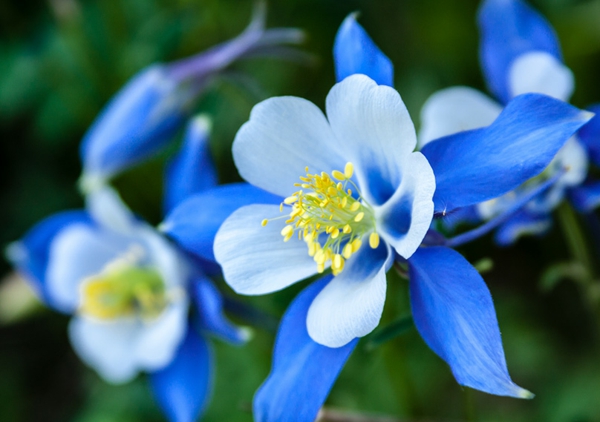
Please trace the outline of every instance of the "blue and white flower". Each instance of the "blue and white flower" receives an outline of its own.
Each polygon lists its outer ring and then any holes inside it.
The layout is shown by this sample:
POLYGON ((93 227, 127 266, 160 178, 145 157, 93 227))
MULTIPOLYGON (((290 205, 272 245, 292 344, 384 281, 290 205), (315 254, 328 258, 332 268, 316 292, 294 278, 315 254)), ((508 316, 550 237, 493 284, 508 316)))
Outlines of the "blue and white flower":
MULTIPOLYGON (((499 102, 474 89, 467 87, 455 87, 442 90, 432 95, 424 105, 421 113, 422 125, 418 142, 423 146, 435 139, 463 131, 487 126, 495 120, 509 100, 523 93, 542 93, 564 101, 569 100, 574 88, 574 79, 571 71, 563 63, 557 38, 552 28, 546 20, 521 0, 486 0, 481 6, 478 19, 481 32, 480 56, 487 85, 499 102)), ((526 233, 544 233, 551 225, 550 212, 568 195, 579 199, 573 202, 582 210, 590 210, 599 203, 597 183, 582 185, 587 178, 590 149, 587 144, 597 145, 600 133, 591 125, 584 141, 577 134, 568 141, 541 175, 502 197, 476 205, 472 213, 482 220, 488 220, 504 214, 535 186, 557 174, 563 173, 550 188, 530 201, 517 213, 500 226, 496 234, 496 241, 501 244, 511 243, 520 235, 526 233)))
POLYGON ((283 58, 297 53, 284 44, 298 44, 305 38, 300 30, 288 28, 265 29, 265 3, 259 3, 251 22, 244 32, 237 37, 195 56, 167 64, 154 64, 136 74, 109 102, 84 136, 80 150, 83 172, 80 183, 83 190, 88 192, 96 188, 118 173, 148 158, 166 145, 182 127, 193 111, 196 100, 209 83, 221 72, 240 59, 264 55, 283 58))
MULTIPOLYGON (((237 293, 254 295, 274 292, 331 267, 334 278, 311 291, 311 300, 302 300, 304 308, 292 318, 304 318, 307 339, 323 347, 344 349, 356 339, 371 332, 379 323, 385 298, 387 271, 395 260, 408 263, 411 276, 411 299, 417 327, 432 349, 449 363, 459 383, 495 394, 524 397, 530 394, 513 383, 507 373, 496 319, 489 291, 475 269, 455 251, 443 246, 422 247, 434 215, 503 195, 543 170, 567 139, 592 116, 550 97, 533 94, 516 97, 490 127, 459 134, 431 144, 421 152, 413 152, 417 141, 412 121, 397 91, 387 86, 378 85, 366 75, 351 75, 333 87, 326 100, 327 118, 314 104, 296 97, 271 98, 255 106, 248 121, 239 131, 232 146, 234 159, 241 176, 253 185, 280 196, 280 205, 253 205, 241 207, 225 220, 216 236, 214 250, 226 280, 237 293), (536 145, 543 138, 544 147, 536 145)), ((294 358, 280 356, 276 348, 271 378, 288 380, 277 386, 280 398, 285 392, 322 403, 324 397, 312 391, 308 380, 299 375, 299 366, 280 365, 275 362, 294 358), (276 373, 286 367, 287 374, 276 373)), ((281 327, 278 343, 284 336, 294 343, 298 359, 319 349, 293 339, 295 335, 281 327)), ((258 420, 277 420, 272 406, 283 406, 282 402, 271 404, 268 393, 257 393, 254 411, 265 406, 272 410, 258 420)), ((287 395, 285 407, 291 415, 301 403, 287 395)), ((345 359, 339 359, 323 372, 337 373, 345 359)), ((261 391, 272 391, 269 379, 261 391)), ((283 322, 282 327, 299 325, 283 322)))
POLYGON ((69 325, 69 336, 75 350, 84 362, 96 370, 102 378, 111 383, 125 383, 141 372, 149 373, 152 389, 158 402, 169 419, 174 422, 194 421, 207 405, 212 381, 213 361, 206 335, 213 335, 233 343, 243 343, 247 337, 247 332, 230 324, 223 314, 222 296, 207 275, 219 270, 211 256, 194 257, 186 252, 195 246, 200 250, 211 250, 215 233, 225 217, 237 207, 255 199, 268 202, 271 196, 245 184, 215 187, 216 175, 207 150, 208 126, 206 118, 196 118, 190 122, 181 151, 170 163, 166 176, 165 208, 169 213, 160 228, 176 240, 181 237, 184 242, 173 243, 162 234, 132 214, 114 191, 106 187, 93 191, 87 198, 86 210, 63 212, 47 218, 29 231, 24 238, 9 248, 8 255, 17 268, 31 281, 46 304, 56 310, 73 316, 69 325), (182 210, 193 208, 197 203, 217 214, 204 219, 200 211, 192 223, 181 219, 182 210), (196 239, 194 245, 187 244, 178 231, 189 231, 189 224, 203 235, 196 239))

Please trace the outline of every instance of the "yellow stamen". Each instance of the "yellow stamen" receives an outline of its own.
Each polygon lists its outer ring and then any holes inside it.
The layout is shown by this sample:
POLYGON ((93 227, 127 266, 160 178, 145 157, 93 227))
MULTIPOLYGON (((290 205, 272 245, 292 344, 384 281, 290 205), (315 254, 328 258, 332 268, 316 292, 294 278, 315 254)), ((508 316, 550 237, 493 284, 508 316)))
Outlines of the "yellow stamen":
POLYGON ((263 219, 261 223, 261 227, 262 225, 263 227, 267 225, 268 221, 268 219, 263 219))
POLYGON ((350 178, 353 176, 354 168, 352 163, 351 162, 347 162, 344 169, 344 176, 349 179, 350 178))
POLYGON ((342 181, 346 179, 345 174, 337 170, 333 170, 332 172, 332 176, 336 179, 342 181))
POLYGON ((354 212, 356 211, 360 208, 361 204, 359 202, 355 202, 351 205, 350 210, 350 211, 354 212))
POLYGON ((380 241, 380 239, 379 235, 375 232, 373 232, 369 237, 369 244, 372 249, 376 249, 379 245, 380 241))
POLYGON ((357 214, 354 219, 355 222, 360 222, 364 217, 364 212, 361 212, 357 214))

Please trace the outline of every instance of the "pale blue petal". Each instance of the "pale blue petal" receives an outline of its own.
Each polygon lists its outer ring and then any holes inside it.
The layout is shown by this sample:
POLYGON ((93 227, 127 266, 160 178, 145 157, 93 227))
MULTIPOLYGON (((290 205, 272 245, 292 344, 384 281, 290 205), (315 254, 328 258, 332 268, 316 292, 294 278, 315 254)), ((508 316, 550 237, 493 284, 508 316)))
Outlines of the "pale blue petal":
POLYGON ((225 340, 235 344, 239 344, 245 342, 248 338, 247 332, 237 327, 229 321, 224 314, 223 309, 223 299, 220 293, 210 280, 204 277, 197 277, 192 282, 192 296, 198 316, 199 327, 204 330, 225 340))
POLYGON ((578 131, 578 137, 585 146, 592 162, 598 166, 600 166, 600 104, 596 104, 586 108, 596 115, 585 125, 578 131))
POLYGON ((388 86, 380 86, 365 75, 352 75, 335 85, 330 91, 326 100, 327 115, 335 136, 329 143, 335 146, 336 154, 343 154, 344 159, 353 163, 357 180, 363 196, 373 205, 381 205, 392 196, 399 186, 402 179, 402 164, 414 150, 416 145, 416 133, 410 116, 398 92, 388 86))
POLYGON ((49 249, 47 270, 45 275, 47 292, 53 304, 63 312, 72 312, 77 309, 80 299, 80 287, 83 280, 102 271, 106 265, 128 249, 130 245, 130 239, 115 234, 100 230, 87 224, 72 224, 60 231, 53 239, 49 249))
POLYGON ((386 293, 386 272, 390 265, 393 255, 389 247, 382 242, 375 251, 365 244, 357 253, 347 260, 343 271, 332 279, 314 299, 308 311, 307 322, 308 333, 313 340, 320 344, 330 347, 342 347, 356 338, 364 336, 372 331, 379 323, 383 310, 386 293))
POLYGON ((165 146, 182 124, 187 114, 188 97, 179 92, 177 81, 169 77, 164 66, 154 65, 138 73, 118 92, 99 115, 83 138, 80 151, 84 169, 84 184, 95 184, 95 180, 104 180, 127 168, 144 160, 165 146))
POLYGON ((430 96, 421 109, 421 128, 419 134, 419 143, 420 149, 433 140, 467 130, 476 129, 490 125, 498 116, 503 108, 498 103, 479 91, 468 87, 458 86, 441 90, 430 96))
POLYGON ((252 110, 249 121, 240 128, 233 143, 233 157, 240 175, 248 182, 258 187, 286 198, 298 189, 293 185, 300 181, 299 177, 306 175, 305 167, 309 167, 311 173, 330 172, 335 169, 342 170, 347 162, 341 157, 342 153, 327 120, 319 108, 307 100, 295 97, 274 97, 257 104, 252 110))
POLYGON ((511 97, 509 90, 509 69, 513 61, 520 55, 533 51, 542 51, 550 54, 560 61, 561 57, 559 42, 551 25, 538 13, 524 2, 520 0, 486 0, 480 8, 478 16, 478 22, 481 34, 480 53, 480 58, 485 78, 490 91, 501 101, 505 103, 509 101, 511 97))
POLYGON ((523 398, 531 398, 532 394, 514 384, 507 371, 500 333, 490 292, 478 272, 456 251, 443 247, 428 247, 419 249, 409 261, 411 305, 415 324, 422 337, 432 350, 447 362, 459 384, 493 394, 523 398))
POLYGON ((217 185, 218 180, 216 171, 209 148, 210 120, 204 116, 198 116, 190 121, 187 127, 182 146, 176 156, 169 162, 166 170, 164 190, 164 207, 165 213, 169 212, 177 205, 195 193, 199 193, 217 185))
POLYGON ((313 275, 318 271, 315 261, 308 254, 307 244, 293 235, 288 242, 284 242, 280 233, 285 225, 284 219, 270 221, 265 227, 261 226, 261 220, 279 217, 281 214, 277 205, 250 205, 241 208, 234 212, 223 224, 219 230, 215 239, 214 253, 216 258, 223 270, 225 280, 237 293, 249 295, 258 295, 273 292, 284 288, 296 282, 313 275))
POLYGON ((538 93, 547 95, 563 101, 568 101, 574 89, 574 76, 570 69, 565 66, 560 60, 548 53, 539 51, 534 51, 519 56, 514 60, 509 69, 509 86, 511 98, 524 93, 538 93))
POLYGON ((532 235, 539 235, 548 231, 552 224, 552 220, 550 214, 539 214, 530 212, 524 208, 511 217, 497 229, 494 238, 497 244, 504 246, 512 245, 520 236, 529 234, 532 235))
POLYGON ((154 371, 164 367, 171 362, 186 332, 188 304, 186 300, 180 300, 173 303, 155 319, 150 321, 145 321, 132 317, 106 321, 102 321, 78 315, 71 320, 69 327, 69 336, 74 349, 82 360, 97 371, 102 378, 111 383, 120 384, 130 380, 142 371, 154 371))
POLYGON ((585 213, 592 211, 600 205, 600 181, 589 181, 581 185, 573 188, 568 191, 569 198, 571 202, 578 211, 585 213))
POLYGON ((378 230, 383 237, 403 258, 408 259, 420 245, 431 225, 433 216, 434 204, 432 199, 436 188, 435 176, 426 158, 419 151, 411 154, 401 163, 402 169, 402 180, 400 186, 391 198, 381 207, 375 209, 378 230))
POLYGON ((277 422, 281 421, 298 422, 313 422, 343 366, 356 345, 357 339, 340 348, 329 348, 316 343, 309 337, 306 327, 306 320, 309 307, 315 298, 331 278, 327 277, 312 284, 302 291, 291 304, 282 319, 275 342, 271 372, 254 397, 254 418, 256 422, 277 422))
POLYGON ((47 290, 46 272, 49 259, 51 246, 54 239, 62 230, 72 225, 83 225, 92 226, 93 222, 85 211, 67 211, 56 214, 40 222, 28 231, 22 239, 9 245, 6 251, 7 258, 17 269, 25 275, 27 280, 45 304, 60 311, 65 309, 56 304, 47 290))
POLYGON ((175 240, 183 249, 209 261, 214 261, 213 245, 215 236, 220 226, 231 213, 240 207, 254 203, 271 204, 277 204, 281 203, 281 198, 248 184, 242 183, 223 185, 189 197, 169 213, 164 222, 159 226, 160 230, 175 240))
POLYGON ((364 74, 368 76, 378 84, 383 85, 393 86, 393 75, 394 71, 393 66, 389 58, 382 53, 362 27, 356 21, 357 13, 351 13, 342 23, 337 33, 334 44, 333 53, 335 66, 336 78, 338 82, 353 74, 364 74))
POLYGON ((101 226, 117 233, 129 235, 133 233, 137 228, 139 224, 137 219, 124 203, 117 192, 112 187, 104 186, 93 191, 86 196, 86 207, 93 219, 101 226))
POLYGON ((492 125, 488 127, 459 133, 427 144, 422 150, 434 171, 436 179, 436 191, 434 196, 435 210, 442 213, 497 197, 517 187, 527 180, 543 171, 557 152, 575 131, 591 118, 591 114, 549 97, 538 94, 524 94, 511 101, 492 125))
POLYGON ((207 342, 201 337, 195 333, 192 327, 188 327, 188 331, 173 360, 164 368, 150 374, 150 380, 153 393, 158 403, 170 422, 195 422, 203 412, 209 400, 213 374, 213 357, 207 342))

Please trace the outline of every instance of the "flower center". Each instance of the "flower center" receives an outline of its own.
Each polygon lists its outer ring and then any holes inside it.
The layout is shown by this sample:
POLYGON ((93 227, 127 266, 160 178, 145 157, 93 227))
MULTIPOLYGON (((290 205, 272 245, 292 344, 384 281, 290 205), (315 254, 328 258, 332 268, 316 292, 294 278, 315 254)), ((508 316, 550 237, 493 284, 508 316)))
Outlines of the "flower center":
POLYGON ((137 266, 131 259, 120 257, 108 264, 102 272, 85 280, 81 288, 82 297, 80 311, 85 314, 99 319, 108 320, 126 316, 134 316, 138 315, 143 319, 152 319, 158 316, 167 306, 167 300, 164 283, 159 273, 156 269, 137 266))
MULTIPOLYGON (((379 236, 375 229, 375 221, 373 209, 362 197, 356 185, 352 182, 353 168, 352 163, 347 163, 343 172, 335 170, 330 175, 324 172, 320 174, 311 174, 306 166, 306 177, 300 177, 301 182, 294 185, 303 188, 284 200, 280 207, 282 212, 284 204, 291 206, 291 211, 281 234, 286 242, 297 232, 298 237, 306 242, 308 249, 308 254, 314 258, 319 274, 324 271, 326 265, 330 260, 333 274, 337 275, 342 272, 346 261, 361 248, 363 236, 369 234, 369 244, 374 250, 379 244, 379 236), (354 187, 357 197, 353 196, 353 191, 348 185, 354 187)), ((262 223, 263 227, 269 222, 266 218, 262 223)))

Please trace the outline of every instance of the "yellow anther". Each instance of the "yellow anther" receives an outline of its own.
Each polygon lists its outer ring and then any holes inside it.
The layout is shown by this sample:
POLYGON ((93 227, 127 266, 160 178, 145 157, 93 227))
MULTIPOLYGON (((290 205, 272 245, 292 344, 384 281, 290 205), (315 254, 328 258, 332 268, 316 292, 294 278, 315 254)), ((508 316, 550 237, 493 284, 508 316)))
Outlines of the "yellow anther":
POLYGON ((281 230, 281 234, 284 238, 284 241, 288 241, 291 237, 293 234, 294 230, 293 226, 289 225, 287 225, 281 230))
POLYGON ((344 247, 342 253, 342 254, 344 257, 344 258, 348 259, 352 256, 353 252, 352 242, 348 242, 344 247))
POLYGON ((308 245, 308 252, 309 256, 314 257, 315 253, 317 252, 317 248, 316 247, 317 243, 315 242, 310 242, 308 245))
POLYGON ((341 208, 345 208, 347 204, 347 197, 343 197, 343 198, 340 205, 341 205, 341 208))
POLYGON ((280 212, 284 211, 283 210, 283 203, 281 203, 280 206, 279 210, 280 208, 280 212))
POLYGON ((323 273, 324 271, 324 264, 317 264, 317 269, 318 273, 323 273))
POLYGON ((349 179, 350 178, 353 176, 354 168, 352 163, 351 162, 347 162, 344 169, 344 176, 349 179))
POLYGON ((380 241, 380 239, 379 235, 375 232, 373 232, 369 237, 369 244, 372 249, 376 249, 379 245, 380 241))
POLYGON ((355 216, 354 221, 356 222, 360 222, 364 217, 364 212, 360 211, 362 212, 360 212, 355 216))
POLYGON ((332 264, 332 268, 337 269, 342 269, 344 264, 344 260, 340 254, 335 254, 333 258, 332 264))
POLYGON ((334 228, 331 232, 331 237, 332 239, 336 239, 339 235, 340 234, 340 230, 338 228, 334 228))
POLYGON ((342 191, 343 191, 343 184, 340 182, 338 182, 336 186, 337 190, 342 191))
POLYGON ((346 234, 350 233, 352 230, 351 226, 348 224, 346 224, 343 228, 343 233, 346 234))
POLYGON ((295 195, 285 198, 283 202, 288 205, 289 205, 297 201, 298 199, 299 198, 295 195))
POLYGON ((330 186, 327 190, 327 193, 331 196, 336 196, 338 192, 335 187, 330 186))
POLYGON ((352 252, 355 253, 359 250, 362 245, 362 243, 361 239, 356 238, 352 243, 352 252))
POLYGON ((322 249, 320 249, 316 251, 314 257, 314 261, 318 264, 324 264, 326 260, 325 254, 322 249))
POLYGON ((345 174, 337 170, 333 170, 332 172, 332 176, 336 179, 342 181, 346 179, 345 174))
POLYGON ((268 221, 268 219, 263 219, 261 223, 261 227, 262 225, 263 227, 267 225, 268 221))
POLYGON ((356 201, 358 202, 354 202, 350 207, 350 211, 353 212, 357 211, 360 207, 361 206, 360 202, 356 201))

